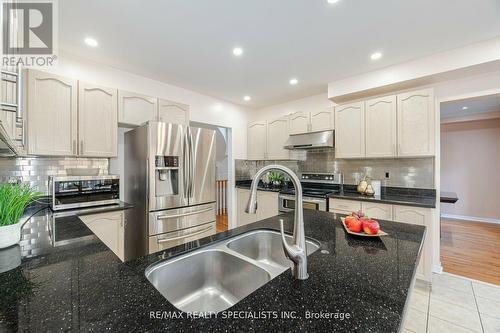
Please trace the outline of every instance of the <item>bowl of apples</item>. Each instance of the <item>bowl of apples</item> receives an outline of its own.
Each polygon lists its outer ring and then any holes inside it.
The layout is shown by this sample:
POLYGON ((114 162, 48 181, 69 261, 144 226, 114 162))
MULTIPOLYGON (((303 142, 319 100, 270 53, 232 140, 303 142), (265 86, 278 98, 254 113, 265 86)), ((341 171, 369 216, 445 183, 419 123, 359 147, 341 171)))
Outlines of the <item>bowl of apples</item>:
POLYGON ((370 218, 360 211, 357 212, 353 212, 349 215, 345 217, 341 217, 341 221, 347 233, 354 235, 368 237, 373 237, 384 236, 388 234, 381 230, 378 221, 370 218))

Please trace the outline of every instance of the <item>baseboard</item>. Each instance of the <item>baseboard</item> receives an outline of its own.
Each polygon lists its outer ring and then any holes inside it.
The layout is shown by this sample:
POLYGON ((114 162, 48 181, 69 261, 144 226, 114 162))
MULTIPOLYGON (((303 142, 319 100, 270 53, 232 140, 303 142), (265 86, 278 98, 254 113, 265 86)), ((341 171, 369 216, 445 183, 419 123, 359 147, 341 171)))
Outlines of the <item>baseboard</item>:
POLYGON ((446 214, 441 214, 441 217, 444 218, 456 220, 461 220, 475 222, 487 223, 500 224, 500 219, 489 218, 479 217, 460 215, 446 214))
POLYGON ((433 273, 442 274, 443 272, 443 268, 440 263, 439 265, 433 265, 432 270, 433 273))

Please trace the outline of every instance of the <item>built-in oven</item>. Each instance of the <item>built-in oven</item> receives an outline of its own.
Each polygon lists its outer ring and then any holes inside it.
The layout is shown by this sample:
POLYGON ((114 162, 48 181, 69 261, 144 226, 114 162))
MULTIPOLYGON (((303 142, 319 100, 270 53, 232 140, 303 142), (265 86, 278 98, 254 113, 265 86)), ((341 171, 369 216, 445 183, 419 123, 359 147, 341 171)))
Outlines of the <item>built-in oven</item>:
POLYGON ((115 175, 103 175, 99 176, 53 176, 49 177, 49 194, 51 198, 51 207, 54 211, 103 205, 115 204, 119 203, 119 176, 115 175))
MULTIPOLYGON (((306 209, 325 211, 327 210, 327 198, 322 198, 310 197, 304 196, 302 202, 303 200, 303 208, 306 209)), ((291 195, 281 194, 279 196, 279 212, 287 212, 295 210, 295 196, 291 195)))

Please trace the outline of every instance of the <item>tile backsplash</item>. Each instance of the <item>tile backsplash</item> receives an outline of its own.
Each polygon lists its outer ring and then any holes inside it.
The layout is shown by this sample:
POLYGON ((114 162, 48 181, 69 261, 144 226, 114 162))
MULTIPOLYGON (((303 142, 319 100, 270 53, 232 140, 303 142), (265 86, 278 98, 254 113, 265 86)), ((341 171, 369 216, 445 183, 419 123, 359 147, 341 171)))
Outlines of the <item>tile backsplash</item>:
POLYGON ((100 168, 100 174, 108 174, 109 166, 109 161, 105 158, 77 158, 65 157, 61 158, 45 157, 30 157, 26 158, 0 158, 0 182, 5 182, 20 181, 28 183, 35 189, 44 193, 48 193, 48 176, 59 175, 66 175, 66 169, 71 168, 100 168))
POLYGON ((299 174, 304 173, 317 173, 340 172, 344 173, 345 184, 357 184, 361 178, 367 175, 374 179, 382 180, 383 186, 405 187, 416 188, 434 188, 434 157, 418 158, 363 159, 336 159, 333 149, 325 149, 323 150, 309 150, 305 159, 297 161, 257 161, 235 160, 235 176, 236 180, 250 179, 263 166, 275 163, 287 166, 295 172, 299 174), (389 178, 385 179, 386 172, 389 172, 389 178))

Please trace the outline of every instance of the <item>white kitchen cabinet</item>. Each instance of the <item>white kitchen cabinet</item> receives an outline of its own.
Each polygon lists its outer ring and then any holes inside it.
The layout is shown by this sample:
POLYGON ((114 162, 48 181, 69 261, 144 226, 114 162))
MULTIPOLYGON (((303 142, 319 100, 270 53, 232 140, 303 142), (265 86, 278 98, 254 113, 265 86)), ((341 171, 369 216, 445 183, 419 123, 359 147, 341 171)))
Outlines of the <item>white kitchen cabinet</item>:
POLYGON ((267 159, 274 160, 284 160, 290 158, 290 151, 284 148, 285 143, 289 137, 289 121, 288 117, 282 117, 268 122, 267 127, 267 159))
POLYGON ((366 157, 393 157, 397 155, 396 142, 397 125, 396 96, 394 95, 369 100, 365 102, 366 140, 366 157))
POLYGON ((406 206, 399 206, 395 205, 393 209, 394 215, 394 221, 404 223, 414 224, 426 226, 427 230, 423 246, 420 261, 417 270, 417 278, 431 282, 431 267, 432 241, 430 236, 431 232, 430 228, 432 216, 430 208, 421 208, 406 206))
POLYGON ((124 261, 124 241, 125 219, 123 210, 118 212, 113 212, 79 216, 82 221, 99 239, 123 261, 124 261))
POLYGON ((27 94, 26 102, 27 134, 28 154, 37 155, 70 156, 77 155, 77 99, 78 91, 77 80, 56 75, 33 70, 28 70, 26 73, 27 78, 26 82, 27 86, 25 90, 27 94))
POLYGON ((257 210, 256 214, 249 214, 245 212, 248 202, 250 195, 250 190, 238 188, 237 191, 237 226, 241 226, 265 219, 275 216, 279 214, 278 208, 279 204, 278 197, 279 194, 275 192, 257 191, 257 210))
POLYGON ((434 94, 432 89, 426 89, 424 90, 414 91, 397 95, 397 114, 398 156, 434 156, 435 132, 434 94))
POLYGON ((360 210, 361 210, 361 201, 347 200, 335 198, 330 198, 329 201, 329 211, 332 212, 342 214, 351 214, 352 212, 356 212, 360 210))
POLYGON ((256 121, 248 124, 247 133, 247 154, 249 160, 262 160, 266 159, 267 141, 267 121, 256 121))
POLYGON ((158 120, 162 122, 179 124, 184 125, 189 125, 189 121, 190 117, 189 113, 190 111, 189 105, 187 105, 167 100, 162 99, 158 99, 158 120))
POLYGON ((361 209, 368 217, 376 219, 387 220, 392 221, 393 219, 393 206, 389 204, 385 204, 368 202, 362 202, 361 205, 361 209))
MULTIPOLYGON (((16 139, 16 115, 15 108, 7 108, 8 109, 14 110, 14 112, 4 110, 0 110, 0 121, 8 137, 12 140, 16 139)), ((17 84, 6 80, 1 80, 0 99, 1 103, 16 104, 17 102, 17 84)))
POLYGON ((250 190, 238 188, 236 194, 237 192, 237 226, 241 226, 249 224, 257 221, 257 214, 249 214, 245 212, 250 195, 250 190))
POLYGON ((78 119, 79 155, 89 157, 115 157, 117 154, 117 132, 118 128, 117 109, 117 90, 86 83, 79 81, 78 108, 78 119))
POLYGON ((365 106, 364 102, 359 102, 357 103, 343 105, 335 107, 335 154, 336 158, 361 158, 365 156, 365 106))
POLYGON ((312 132, 332 130, 334 129, 334 108, 333 107, 323 110, 319 111, 310 113, 310 131, 312 132))
POLYGON ((279 215, 279 204, 278 193, 275 192, 259 191, 257 193, 257 200, 258 206, 257 204, 256 220, 258 221, 269 218, 275 216, 279 215))
POLYGON ((157 119, 158 107, 158 103, 157 98, 135 93, 119 90, 118 93, 118 121, 121 125, 135 127, 133 126, 138 126, 148 121, 157 119))
POLYGON ((296 112, 289 115, 290 122, 289 133, 290 135, 306 133, 309 132, 310 126, 310 113, 308 112, 296 112))

